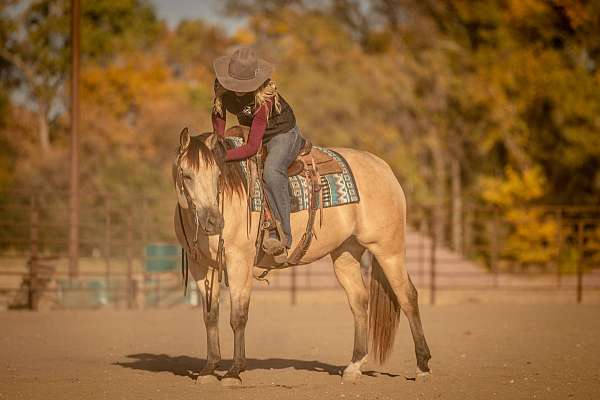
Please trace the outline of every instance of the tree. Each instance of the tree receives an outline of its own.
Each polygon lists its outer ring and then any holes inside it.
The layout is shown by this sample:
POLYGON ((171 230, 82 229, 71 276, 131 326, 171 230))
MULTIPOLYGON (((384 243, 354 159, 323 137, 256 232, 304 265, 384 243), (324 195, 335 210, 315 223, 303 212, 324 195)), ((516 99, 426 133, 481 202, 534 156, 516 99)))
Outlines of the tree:
POLYGON ((9 62, 15 70, 19 80, 17 87, 26 94, 26 104, 30 106, 37 115, 39 145, 44 153, 48 152, 50 148, 50 114, 53 108, 57 106, 56 99, 60 89, 65 79, 68 55, 67 40, 65 35, 68 25, 67 12, 64 1, 36 1, 28 3, 23 9, 14 16, 16 6, 21 2, 11 1, 0 7, 0 24, 2 44, 0 48, 0 57, 9 62))
MULTIPOLYGON (((17 79, 12 87, 26 95, 24 104, 35 112, 38 125, 38 135, 40 147, 45 154, 50 150, 51 144, 50 124, 65 108, 64 84, 69 72, 69 56, 70 2, 66 0, 45 0, 25 1, 11 0, 0 5, 0 57, 11 64, 17 79)), ((83 2, 82 15, 82 51, 84 58, 98 61, 111 59, 115 52, 151 45, 161 32, 162 26, 158 22, 152 7, 143 0, 101 0, 90 2, 83 2)))

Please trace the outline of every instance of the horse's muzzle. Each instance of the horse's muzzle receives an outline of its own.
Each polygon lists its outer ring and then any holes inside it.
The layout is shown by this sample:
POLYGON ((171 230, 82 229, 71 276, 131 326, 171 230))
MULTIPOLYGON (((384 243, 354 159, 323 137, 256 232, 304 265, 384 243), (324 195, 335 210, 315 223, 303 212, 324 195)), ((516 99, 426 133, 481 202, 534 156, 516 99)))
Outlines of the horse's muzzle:
POLYGON ((205 208, 200 211, 199 220, 200 227, 205 235, 215 235, 220 233, 223 228, 224 224, 224 220, 218 209, 212 207, 210 208, 205 208))

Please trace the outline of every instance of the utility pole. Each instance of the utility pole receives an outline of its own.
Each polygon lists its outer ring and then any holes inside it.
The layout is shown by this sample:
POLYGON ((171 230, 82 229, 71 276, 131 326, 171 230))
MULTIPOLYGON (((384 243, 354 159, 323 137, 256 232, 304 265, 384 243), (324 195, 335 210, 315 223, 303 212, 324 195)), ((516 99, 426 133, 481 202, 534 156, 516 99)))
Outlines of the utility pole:
POLYGON ((79 93, 80 57, 80 0, 71 0, 71 81, 70 114, 71 139, 70 144, 70 188, 69 211, 70 215, 69 234, 69 275, 70 279, 76 279, 78 276, 79 246, 79 217, 80 213, 79 184, 79 118, 80 114, 79 93))

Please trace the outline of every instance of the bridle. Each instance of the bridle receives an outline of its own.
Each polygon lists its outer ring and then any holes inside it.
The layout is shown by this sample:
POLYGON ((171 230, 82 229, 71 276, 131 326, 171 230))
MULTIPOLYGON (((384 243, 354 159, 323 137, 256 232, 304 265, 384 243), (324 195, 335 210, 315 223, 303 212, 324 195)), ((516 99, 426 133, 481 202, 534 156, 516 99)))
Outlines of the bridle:
MULTIPOLYGON (((179 220, 187 249, 191 252, 189 253, 182 247, 182 277, 184 280, 184 296, 187 295, 187 289, 189 277, 189 268, 188 257, 191 255, 195 262, 202 262, 207 264, 212 267, 210 281, 207 273, 204 280, 205 287, 207 312, 211 311, 212 298, 214 282, 215 268, 218 272, 218 282, 221 283, 223 275, 225 263, 225 252, 222 225, 219 234, 216 261, 203 254, 197 246, 200 225, 199 218, 199 211, 192 199, 184 183, 183 170, 181 166, 181 160, 186 151, 180 149, 176 164, 177 171, 176 180, 176 188, 186 200, 188 208, 194 217, 195 229, 194 239, 191 245, 188 238, 183 220, 180 203, 177 204, 177 209, 179 220), (197 259, 202 257, 202 261, 197 259)), ((217 180, 217 201, 222 217, 224 214, 224 187, 222 175, 220 174, 217 180)), ((225 272, 225 282, 228 287, 228 281, 226 271, 225 272)))

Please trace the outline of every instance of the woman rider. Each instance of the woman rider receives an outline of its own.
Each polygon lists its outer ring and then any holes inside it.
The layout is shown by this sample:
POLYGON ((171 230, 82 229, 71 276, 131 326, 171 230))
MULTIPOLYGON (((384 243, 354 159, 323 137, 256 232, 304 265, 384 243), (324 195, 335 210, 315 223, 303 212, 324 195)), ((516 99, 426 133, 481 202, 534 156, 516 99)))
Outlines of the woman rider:
POLYGON ((274 218, 280 221, 285 238, 278 238, 276 230, 271 229, 268 236, 262 241, 265 252, 276 256, 276 261, 285 260, 292 241, 290 222, 290 198, 288 188, 287 168, 297 156, 303 143, 292 108, 278 92, 274 81, 270 79, 273 69, 271 64, 257 57, 252 48, 244 47, 237 50, 231 55, 217 58, 213 63, 216 76, 214 87, 215 95, 213 103, 212 120, 214 131, 224 136, 226 121, 226 111, 236 115, 240 125, 250 127, 247 142, 240 147, 227 150, 226 161, 234 161, 244 159, 256 154, 262 143, 268 149, 264 165, 263 178, 268 201, 274 218))

